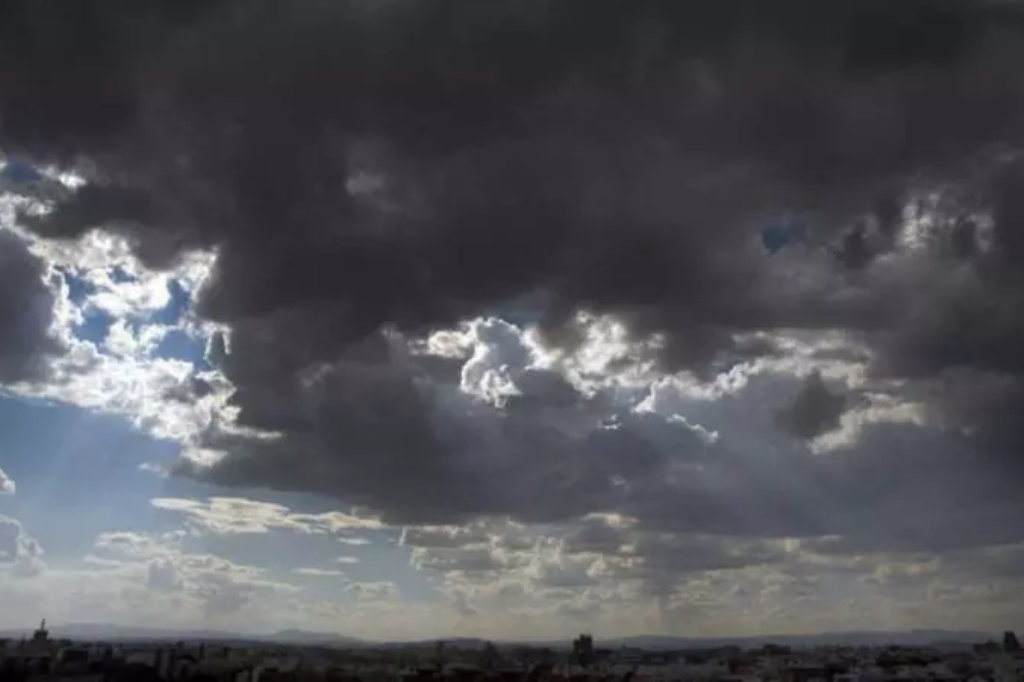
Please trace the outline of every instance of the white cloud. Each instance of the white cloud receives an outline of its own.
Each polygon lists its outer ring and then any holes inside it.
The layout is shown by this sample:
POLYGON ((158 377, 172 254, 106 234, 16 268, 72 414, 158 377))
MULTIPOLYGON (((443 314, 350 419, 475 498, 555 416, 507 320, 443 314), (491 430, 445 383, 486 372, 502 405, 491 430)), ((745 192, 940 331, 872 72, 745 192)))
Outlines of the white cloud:
MULTIPOLYGON (((421 570, 437 589, 434 599, 413 602, 403 596, 402 581, 355 579, 346 556, 332 566, 304 566, 288 570, 304 588, 262 566, 188 548, 203 542, 180 530, 157 534, 127 531, 102 533, 77 568, 50 565, 45 571, 0 585, 0 597, 27 615, 42 609, 53 619, 71 619, 84 608, 99 618, 124 624, 143 623, 166 609, 169 627, 217 627, 241 632, 272 631, 288 627, 337 631, 358 636, 419 638, 462 634, 498 639, 519 636, 562 638, 585 627, 600 638, 630 632, 655 631, 703 635, 779 633, 834 629, 897 627, 936 622, 953 606, 982 623, 998 624, 998 618, 1024 614, 991 596, 1007 598, 1014 586, 1024 587, 1024 554, 1004 551, 985 559, 1004 576, 994 582, 990 574, 964 571, 978 566, 965 554, 961 560, 939 562, 925 555, 820 556, 800 542, 780 543, 770 564, 764 549, 746 542, 647 535, 623 518, 598 516, 579 526, 528 527, 494 521, 473 523, 456 532, 426 528, 419 538, 433 536, 433 546, 410 547, 413 570, 421 570), (590 529, 599 524, 620 533, 616 544, 590 529), (436 541, 440 536, 461 536, 470 542, 436 541), (855 597, 858 608, 848 610, 841 601, 855 597), (334 594, 323 591, 334 581, 343 588, 334 594)), ((21 526, 12 520, 5 527, 13 531, 6 543, 17 550, 21 526)), ((296 532, 296 540, 314 542, 315 536, 296 532)))
POLYGON ((0 516, 0 559, 12 562, 18 551, 18 542, 22 533, 21 524, 17 520, 4 516, 0 516))
POLYGON ((0 495, 13 495, 16 491, 16 486, 15 481, 11 478, 0 468, 0 495))
POLYGON ((337 538, 340 543, 351 546, 365 546, 371 544, 371 541, 369 539, 360 537, 341 537, 337 538))
POLYGON ((180 321, 176 327, 150 322, 150 317, 171 303, 170 286, 179 286, 190 297, 208 274, 212 259, 210 254, 190 254, 170 271, 157 273, 145 269, 131 254, 125 239, 91 231, 78 242, 53 242, 41 239, 9 225, 0 229, 12 229, 28 241, 30 250, 44 259, 49 268, 48 284, 55 299, 52 335, 66 345, 67 353, 51 361, 51 375, 44 381, 26 381, 7 387, 16 394, 80 406, 85 409, 123 416, 139 429, 154 436, 188 443, 225 413, 225 386, 215 373, 201 374, 193 362, 157 356, 159 344, 173 330, 181 331, 201 342, 208 333, 204 326, 188 318, 180 321), (99 344, 76 337, 76 327, 86 321, 87 315, 98 311, 112 317, 112 324, 99 344), (185 400, 177 399, 191 380, 200 378, 210 389, 200 398, 185 400), (74 278, 90 292, 73 300, 69 278, 74 278))
POLYGON ((274 530, 290 530, 303 533, 332 533, 356 529, 376 529, 381 527, 380 522, 374 518, 358 516, 337 511, 314 514, 294 513, 286 506, 243 498, 229 497, 212 497, 205 501, 187 498, 154 498, 150 503, 156 508, 183 514, 190 526, 215 534, 239 534, 264 533, 274 530))
MULTIPOLYGON (((101 534, 94 543, 94 551, 99 554, 99 562, 107 563, 109 567, 119 568, 114 562, 120 562, 119 570, 135 569, 140 578, 141 585, 148 589, 174 593, 193 604, 193 608, 208 618, 213 617, 221 621, 265 596, 292 594, 299 590, 294 585, 269 578, 264 569, 253 565, 237 563, 214 554, 186 551, 184 542, 187 536, 183 530, 159 534, 114 531, 101 534)), ((91 565, 99 565, 94 558, 91 565)))
POLYGON ((404 529, 401 538, 401 544, 410 547, 437 548, 455 548, 478 544, 489 544, 490 536, 481 529, 473 529, 454 526, 434 526, 432 527, 408 527, 404 529))
POLYGON ((126 320, 133 317, 143 317, 166 308, 172 301, 170 282, 177 281, 174 273, 150 273, 144 270, 138 270, 131 279, 117 281, 114 277, 114 269, 109 268, 88 270, 83 273, 84 279, 96 289, 87 297, 85 307, 98 309, 118 320, 126 320))
POLYGON ((170 326, 155 324, 131 325, 124 317, 113 322, 103 342, 103 349, 108 353, 121 358, 148 358, 152 356, 160 343, 172 329, 170 326))
POLYGON ((347 578, 347 573, 339 569, 333 569, 313 568, 303 567, 301 568, 292 569, 294 574, 306 576, 330 578, 334 577, 347 578))
POLYGON ((156 558, 163 558, 180 553, 184 539, 186 535, 184 531, 172 531, 156 535, 142 532, 113 531, 100 534, 95 541, 95 548, 115 557, 138 560, 146 560, 156 558))
POLYGON ((146 472, 162 478, 169 478, 170 472, 166 465, 155 462, 144 462, 138 466, 139 471, 146 472))
POLYGON ((26 533, 21 523, 17 520, 0 514, 0 575, 6 573, 17 578, 32 578, 40 575, 48 568, 42 557, 44 553, 43 548, 36 539, 26 533))
POLYGON ((349 583, 345 589, 359 600, 371 602, 384 601, 394 601, 399 597, 400 591, 398 587, 395 583, 387 581, 371 581, 369 582, 357 582, 349 583))
POLYGON ((195 367, 187 361, 163 358, 148 358, 136 355, 116 356, 101 353, 92 343, 79 341, 73 345, 69 354, 55 363, 51 380, 47 383, 15 386, 16 392, 27 396, 76 405, 85 409, 124 416, 136 427, 159 438, 188 442, 216 419, 223 409, 223 395, 213 393, 193 402, 178 401, 171 398, 195 375, 195 367))

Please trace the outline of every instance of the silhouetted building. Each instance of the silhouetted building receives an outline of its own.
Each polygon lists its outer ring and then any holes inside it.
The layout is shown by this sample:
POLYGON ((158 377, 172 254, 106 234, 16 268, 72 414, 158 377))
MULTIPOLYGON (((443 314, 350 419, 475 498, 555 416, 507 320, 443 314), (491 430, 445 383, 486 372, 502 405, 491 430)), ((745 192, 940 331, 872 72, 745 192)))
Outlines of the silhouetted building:
POLYGON ((49 641, 49 633, 46 627, 46 621, 44 618, 41 622, 40 627, 33 633, 32 642, 37 643, 44 643, 49 641))

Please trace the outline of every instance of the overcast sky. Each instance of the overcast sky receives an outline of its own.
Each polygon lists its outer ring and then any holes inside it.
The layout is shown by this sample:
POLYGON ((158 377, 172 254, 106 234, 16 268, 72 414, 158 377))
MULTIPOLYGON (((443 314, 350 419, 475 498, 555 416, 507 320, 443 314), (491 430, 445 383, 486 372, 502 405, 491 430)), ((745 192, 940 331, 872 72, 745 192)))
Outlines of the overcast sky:
POLYGON ((116 14, 112 4, 12 1, 0 8, 0 597, 0 628, 88 621, 264 632, 295 627, 378 639, 473 634, 495 638, 654 633, 713 635, 927 627, 1007 629, 1024 619, 1024 432, 1017 417, 1024 406, 1024 74, 1018 69, 1024 24, 1014 4, 943 0, 721 0, 705 3, 664 0, 376 1, 138 0, 116 14))

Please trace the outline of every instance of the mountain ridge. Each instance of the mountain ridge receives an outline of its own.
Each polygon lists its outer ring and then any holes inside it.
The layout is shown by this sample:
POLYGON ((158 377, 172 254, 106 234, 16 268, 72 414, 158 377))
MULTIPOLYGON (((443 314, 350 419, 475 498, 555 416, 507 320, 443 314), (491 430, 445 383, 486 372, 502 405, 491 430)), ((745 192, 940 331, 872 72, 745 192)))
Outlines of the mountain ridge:
MULTIPOLYGON (((647 634, 596 639, 598 646, 604 648, 636 647, 655 650, 712 648, 730 645, 752 647, 770 643, 782 646, 802 647, 831 645, 874 646, 892 645, 921 646, 943 643, 974 643, 996 638, 994 633, 972 630, 914 629, 893 631, 855 630, 801 634, 709 637, 647 634)), ((275 643, 295 645, 346 647, 387 647, 425 645, 444 640, 452 646, 466 648, 483 647, 488 640, 469 637, 431 638, 405 641, 364 639, 335 633, 292 629, 285 629, 270 633, 243 633, 217 630, 134 627, 93 623, 54 625, 50 630, 52 637, 86 640, 137 641, 183 641, 275 643)), ((525 640, 514 638, 494 640, 497 645, 514 646, 543 646, 553 648, 563 648, 571 645, 571 636, 564 639, 525 640)), ((31 633, 32 627, 24 630, 8 629, 0 632, 0 637, 17 638, 31 633)))

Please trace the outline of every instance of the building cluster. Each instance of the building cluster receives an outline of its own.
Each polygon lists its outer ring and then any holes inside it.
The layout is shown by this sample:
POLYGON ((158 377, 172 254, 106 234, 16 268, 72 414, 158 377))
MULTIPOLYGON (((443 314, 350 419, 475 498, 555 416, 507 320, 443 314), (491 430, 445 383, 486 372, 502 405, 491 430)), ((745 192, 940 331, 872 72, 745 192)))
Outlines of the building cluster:
POLYGON ((599 649, 588 634, 576 639, 568 652, 545 648, 488 646, 464 648, 443 645, 344 649, 328 647, 262 646, 221 646, 210 643, 78 643, 50 638, 44 622, 31 637, 0 642, 0 682, 390 682, 638 682, 645 679, 654 682, 1024 682, 1024 655, 1014 633, 1007 633, 1002 644, 994 642, 959 648, 841 647, 802 649, 768 645, 755 649, 728 647, 706 650, 652 651, 633 648, 599 649))

